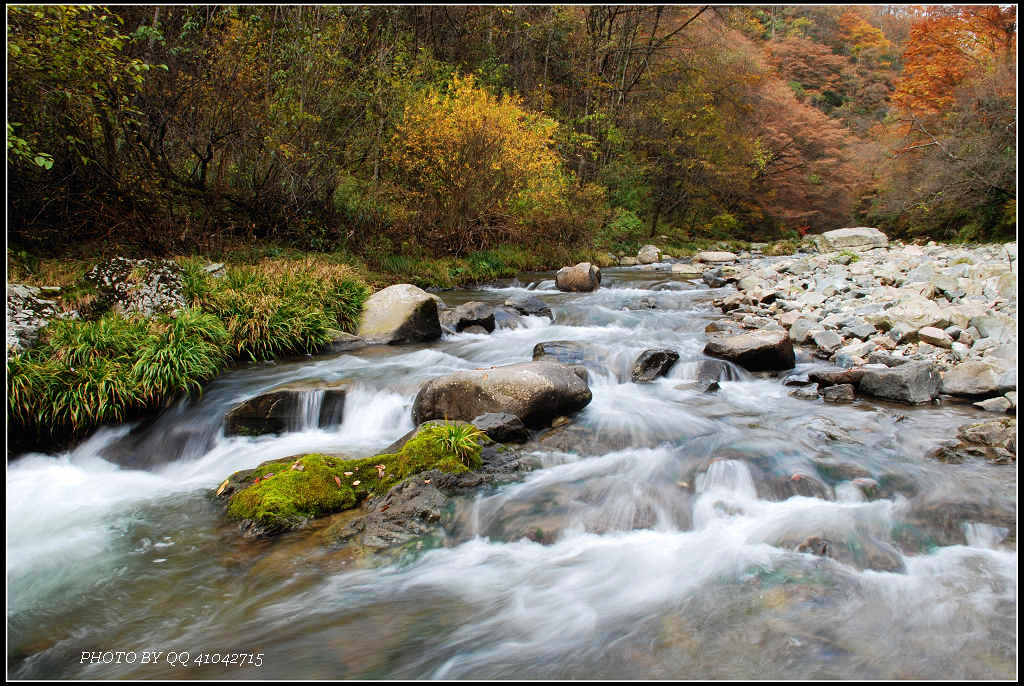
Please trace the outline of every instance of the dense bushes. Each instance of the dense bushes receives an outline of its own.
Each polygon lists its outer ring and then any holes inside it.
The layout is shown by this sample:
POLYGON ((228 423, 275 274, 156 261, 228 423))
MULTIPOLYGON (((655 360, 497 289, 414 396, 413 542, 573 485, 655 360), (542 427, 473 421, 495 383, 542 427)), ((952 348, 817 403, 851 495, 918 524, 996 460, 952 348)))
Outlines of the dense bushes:
POLYGON ((558 125, 554 120, 523 109, 520 100, 510 96, 496 97, 476 85, 472 76, 454 77, 445 90, 429 87, 408 105, 392 139, 390 159, 397 183, 404 189, 422 238, 428 245, 460 255, 513 238, 522 238, 523 229, 533 221, 541 221, 567 204, 568 179, 553 148, 553 135, 558 125))

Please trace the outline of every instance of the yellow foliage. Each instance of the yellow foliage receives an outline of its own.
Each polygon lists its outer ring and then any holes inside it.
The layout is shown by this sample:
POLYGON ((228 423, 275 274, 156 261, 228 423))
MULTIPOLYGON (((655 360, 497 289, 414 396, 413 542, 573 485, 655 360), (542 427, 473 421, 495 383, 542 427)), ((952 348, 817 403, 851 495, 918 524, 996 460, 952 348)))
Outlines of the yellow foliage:
POLYGON ((472 76, 454 77, 446 92, 430 87, 407 105, 390 150, 390 162, 400 184, 410 190, 410 204, 418 211, 420 224, 434 228, 434 240, 453 252, 464 252, 506 237, 525 224, 563 207, 569 183, 553 145, 557 121, 522 108, 522 99, 508 95, 497 97, 476 85, 472 76))

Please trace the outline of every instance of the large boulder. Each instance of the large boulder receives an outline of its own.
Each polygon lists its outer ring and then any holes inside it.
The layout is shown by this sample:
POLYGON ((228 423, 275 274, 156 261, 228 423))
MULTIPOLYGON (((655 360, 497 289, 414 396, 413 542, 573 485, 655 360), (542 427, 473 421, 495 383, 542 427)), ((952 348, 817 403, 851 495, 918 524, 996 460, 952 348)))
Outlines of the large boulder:
POLYGON ((343 417, 347 383, 343 382, 328 384, 320 382, 287 384, 240 403, 227 413, 224 422, 226 436, 276 434, 303 428, 308 424, 323 427, 340 424, 343 417))
POLYGON ((731 252, 723 251, 700 251, 694 257, 695 262, 716 263, 728 263, 737 261, 737 255, 731 252))
POLYGON ((505 301, 505 305, 514 309, 522 315, 545 316, 553 319, 553 313, 549 306, 542 300, 539 297, 527 294, 512 295, 505 301))
POLYGON ((658 262, 660 260, 661 252, 657 246, 651 245, 644 245, 639 251, 637 257, 637 262, 640 264, 650 264, 658 262))
POLYGON ((927 403, 938 396, 941 380, 938 373, 930 362, 909 362, 895 367, 879 368, 864 367, 858 383, 858 391, 877 397, 913 404, 927 403))
POLYGON ((863 249, 888 246, 888 240, 885 234, 876 228, 866 227, 853 227, 851 228, 843 228, 825 232, 813 238, 814 242, 818 250, 822 252, 828 252, 851 248, 863 249))
POLYGON ((706 355, 729 360, 750 371, 758 371, 781 370, 793 368, 795 364, 795 354, 787 332, 781 331, 758 331, 729 336, 715 337, 711 338, 703 350, 706 355))
POLYGON ((556 286, 560 291, 575 292, 588 292, 596 290, 600 286, 601 276, 599 267, 588 262, 584 262, 574 266, 561 268, 556 274, 556 286))
POLYGON ((679 355, 676 351, 668 349, 650 349, 644 351, 634 362, 631 373, 632 381, 636 383, 648 383, 660 376, 664 376, 679 359, 679 355))
POLYGON ((1016 373, 985 361, 974 360, 964 362, 943 373, 941 387, 942 392, 951 395, 974 396, 983 396, 1000 395, 1016 388, 1016 373))
POLYGON ((457 332, 461 332, 473 326, 483 327, 489 334, 494 331, 496 324, 494 307, 481 302, 473 301, 459 305, 453 309, 442 312, 439 316, 441 323, 457 332))
POLYGON ((529 427, 540 427, 549 424, 552 419, 578 411, 591 402, 592 395, 588 385, 571 366, 543 360, 486 369, 458 372, 429 380, 420 389, 413 403, 413 421, 418 424, 431 419, 452 419, 469 421, 483 414, 501 412, 513 414, 529 427))
POLYGON ((416 286, 409 284, 397 284, 381 290, 371 296, 365 303, 358 335, 369 342, 395 344, 428 341, 439 339, 442 334, 438 313, 438 306, 436 298, 416 286))

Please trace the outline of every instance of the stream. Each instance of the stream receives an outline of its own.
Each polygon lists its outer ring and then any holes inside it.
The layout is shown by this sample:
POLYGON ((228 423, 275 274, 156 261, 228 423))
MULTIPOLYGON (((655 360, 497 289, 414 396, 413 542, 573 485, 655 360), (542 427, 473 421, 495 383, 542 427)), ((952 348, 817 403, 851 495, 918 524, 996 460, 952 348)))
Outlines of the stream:
MULTIPOLYGON (((925 457, 964 424, 988 418, 969 404, 905 406, 864 399, 842 405, 792 398, 780 375, 734 371, 715 394, 688 388, 707 339, 705 326, 723 317, 711 301, 733 291, 638 268, 612 268, 594 294, 555 291, 551 273, 522 275, 509 285, 440 293, 450 307, 472 299, 495 304, 526 290, 551 305, 555 318, 526 317, 522 328, 450 335, 431 345, 383 346, 238 369, 213 381, 198 400, 183 401, 147 423, 104 428, 66 454, 19 456, 7 468, 8 675, 17 679, 1015 679, 1017 655, 1016 467, 973 460, 951 465, 925 457), (300 531, 271 540, 244 540, 209 495, 229 473, 306 451, 372 455, 412 429, 411 404, 422 382, 455 371, 528 361, 537 342, 579 340, 607 351, 599 367, 589 369, 593 401, 565 427, 540 434, 521 448, 531 467, 517 481, 451 499, 442 530, 378 564, 367 564, 300 531), (231 406, 283 383, 308 379, 351 381, 341 424, 317 429, 315 397, 292 431, 275 436, 225 438, 221 421, 231 406), (632 384, 628 370, 642 350, 669 347, 681 355, 666 377, 649 384, 632 384), (810 537, 826 539, 838 555, 829 557, 796 550, 810 537), (260 663, 224 664, 233 653, 260 655, 260 663), (88 658, 123 650, 124 658, 88 658)), ((828 364, 798 353, 796 373, 828 364)))

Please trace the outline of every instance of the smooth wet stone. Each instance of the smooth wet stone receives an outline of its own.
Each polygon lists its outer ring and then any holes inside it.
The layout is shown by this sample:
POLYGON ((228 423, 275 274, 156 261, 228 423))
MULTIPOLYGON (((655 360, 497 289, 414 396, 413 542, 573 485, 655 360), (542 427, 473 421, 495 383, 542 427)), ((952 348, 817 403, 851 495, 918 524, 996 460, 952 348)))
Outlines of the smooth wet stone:
POLYGON ((474 418, 471 423, 493 440, 501 443, 510 442, 523 442, 528 439, 529 433, 526 427, 518 417, 509 413, 487 413, 474 418))
POLYGON ((631 378, 634 383, 648 383, 660 376, 664 376, 679 359, 679 355, 676 351, 668 349, 651 349, 645 351, 637 358, 632 367, 631 378))
POLYGON ((440 315, 441 322, 458 332, 464 331, 472 327, 480 327, 484 333, 492 333, 495 328, 495 311, 493 306, 481 302, 471 301, 460 305, 451 310, 447 310, 440 315))
POLYGON ((224 432, 226 436, 253 436, 267 434, 279 434, 298 427, 307 394, 317 392, 323 393, 317 418, 317 427, 324 427, 340 424, 342 420, 348 383, 342 382, 329 384, 314 381, 288 384, 247 400, 236 406, 225 415, 224 432))
POLYGON ((944 373, 942 377, 941 391, 946 394, 968 396, 986 396, 1004 393, 1016 387, 1016 375, 1011 376, 1003 368, 985 361, 973 361, 969 360, 953 367, 944 373))

